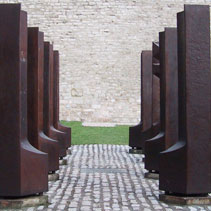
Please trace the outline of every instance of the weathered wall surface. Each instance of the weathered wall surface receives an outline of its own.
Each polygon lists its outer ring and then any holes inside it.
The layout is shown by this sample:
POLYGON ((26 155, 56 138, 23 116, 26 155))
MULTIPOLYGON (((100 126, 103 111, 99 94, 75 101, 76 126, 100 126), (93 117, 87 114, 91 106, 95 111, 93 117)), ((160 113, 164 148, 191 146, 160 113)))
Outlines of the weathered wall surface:
POLYGON ((125 124, 129 123, 134 124, 138 123, 140 119, 140 54, 142 50, 151 49, 151 42, 158 39, 158 32, 163 30, 166 26, 171 27, 176 26, 176 13, 183 10, 183 3, 200 4, 211 4, 211 0, 36 0, 2 1, 1 2, 22 2, 22 8, 28 12, 28 21, 30 26, 39 26, 41 30, 45 32, 45 39, 53 42, 55 49, 60 50, 60 65, 61 69, 60 84, 60 119, 69 120, 74 120, 88 122, 108 122, 125 124))

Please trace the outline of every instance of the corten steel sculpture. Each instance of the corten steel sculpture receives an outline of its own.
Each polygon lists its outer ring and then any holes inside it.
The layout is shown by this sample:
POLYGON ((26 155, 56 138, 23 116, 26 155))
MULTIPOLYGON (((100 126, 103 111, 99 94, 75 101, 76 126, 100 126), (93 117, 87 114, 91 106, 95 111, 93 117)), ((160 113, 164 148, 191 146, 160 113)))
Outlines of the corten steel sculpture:
POLYGON ((44 42, 44 107, 44 133, 51 138, 58 141, 59 143, 59 157, 61 158, 66 156, 66 147, 67 139, 66 134, 56 129, 53 125, 53 46, 48 42, 44 42))
POLYGON ((140 124, 137 125, 129 128, 129 146, 131 146, 134 150, 134 148, 139 149, 143 149, 144 144, 145 140, 149 139, 155 135, 159 132, 159 127, 157 124, 158 117, 159 115, 157 111, 158 110, 159 112, 159 105, 158 101, 159 95, 159 78, 158 81, 156 76, 153 76, 152 65, 152 51, 142 51, 141 58, 141 120, 140 124))
POLYGON ((179 139, 177 143, 167 150, 161 153, 160 160, 160 189, 165 191, 166 194, 193 195, 206 195, 211 192, 211 149, 210 145, 211 137, 210 127, 211 123, 211 100, 210 51, 210 19, 209 6, 195 5, 185 5, 183 12, 177 14, 178 42, 178 72, 179 108, 179 139))
POLYGON ((153 103, 152 112, 153 124, 151 130, 150 135, 143 143, 143 149, 145 145, 145 141, 153 137, 159 133, 160 129, 160 82, 159 73, 160 69, 159 54, 159 43, 157 42, 153 42, 152 45, 152 51, 153 55, 152 62, 153 82, 153 93, 152 91, 153 103))
POLYGON ((39 28, 35 27, 29 27, 28 30, 28 54, 27 89, 27 93, 28 129, 28 137, 30 142, 33 146, 41 151, 48 153, 48 171, 53 172, 59 169, 59 143, 55 140, 51 139, 44 134, 43 129, 43 80, 44 58, 44 32, 39 32, 39 28))
POLYGON ((145 142, 145 168, 150 171, 159 172, 159 158, 160 152, 165 150, 170 147, 177 142, 178 138, 178 73, 177 50, 177 28, 166 28, 164 32, 159 33, 160 63, 160 71, 159 75, 160 79, 160 110, 161 126, 159 134, 153 138, 145 142))
MULTIPOLYGON (((153 53, 152 66, 153 74, 157 76, 159 79, 160 75, 160 53, 159 42, 153 42, 152 45, 153 53)), ((160 121, 160 113, 159 115, 160 109, 159 109, 155 112, 159 113, 157 115, 158 120, 157 118, 157 122, 160 121)))
POLYGON ((53 120, 54 126, 56 129, 61 131, 65 133, 67 137, 66 149, 67 147, 68 149, 71 145, 71 128, 66 127, 61 124, 59 120, 59 53, 58 51, 54 51, 54 60, 53 58, 54 63, 53 82, 53 120))
POLYGON ((0 114, 1 118, 0 127, 0 190, 0 197, 19 197, 41 193, 48 190, 48 155, 36 149, 28 142, 27 135, 27 13, 21 10, 21 4, 2 4, 0 7, 0 44, 1 48, 0 55, 0 103, 0 114))
POLYGON ((142 51, 141 56, 141 121, 138 125, 129 128, 129 145, 133 148, 142 149, 142 144, 141 140, 143 135, 142 134, 144 131, 150 129, 152 125, 152 51, 142 51))

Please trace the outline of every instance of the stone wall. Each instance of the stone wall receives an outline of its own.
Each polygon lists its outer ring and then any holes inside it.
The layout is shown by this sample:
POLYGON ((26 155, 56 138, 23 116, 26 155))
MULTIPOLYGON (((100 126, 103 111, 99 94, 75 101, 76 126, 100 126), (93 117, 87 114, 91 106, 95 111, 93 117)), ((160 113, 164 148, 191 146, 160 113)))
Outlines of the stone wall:
POLYGON ((28 21, 30 26, 39 26, 45 33, 45 39, 53 42, 55 49, 60 50, 60 65, 61 69, 60 82, 60 119, 82 121, 86 123, 101 123, 105 122, 123 124, 135 124, 139 122, 140 118, 140 55, 141 51, 151 49, 151 42, 158 39, 158 32, 164 29, 166 26, 171 27, 176 26, 176 13, 183 10, 183 3, 200 4, 211 4, 211 0, 38 0, 2 1, 1 2, 22 2, 22 8, 28 12, 28 21))

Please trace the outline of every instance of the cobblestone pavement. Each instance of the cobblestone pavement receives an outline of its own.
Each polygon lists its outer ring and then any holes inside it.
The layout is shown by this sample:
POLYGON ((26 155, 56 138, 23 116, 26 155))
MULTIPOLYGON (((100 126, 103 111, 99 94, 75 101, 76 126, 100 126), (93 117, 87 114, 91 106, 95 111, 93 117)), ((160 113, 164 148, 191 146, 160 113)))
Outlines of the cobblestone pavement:
POLYGON ((80 145, 72 147, 72 155, 67 155, 68 165, 66 166, 61 166, 59 172, 60 176, 60 180, 53 182, 49 182, 49 189, 48 194, 50 203, 48 208, 41 206, 37 208, 28 208, 27 211, 38 210, 56 210, 87 211, 91 210, 98 211, 116 211, 120 210, 124 211, 131 210, 137 211, 164 210, 168 211, 175 210, 189 210, 193 211, 198 210, 211 210, 211 206, 172 206, 159 202, 158 197, 159 193, 158 188, 158 181, 154 180, 144 179, 144 165, 142 161, 142 155, 128 154, 129 148, 128 146, 107 145, 80 145))

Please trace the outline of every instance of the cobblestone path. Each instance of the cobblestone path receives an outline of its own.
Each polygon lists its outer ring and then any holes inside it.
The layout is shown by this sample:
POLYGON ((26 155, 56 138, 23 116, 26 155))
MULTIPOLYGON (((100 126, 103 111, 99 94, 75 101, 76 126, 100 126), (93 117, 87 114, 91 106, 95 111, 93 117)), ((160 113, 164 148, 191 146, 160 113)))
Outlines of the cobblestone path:
POLYGON ((154 180, 144 179, 144 165, 142 161, 142 155, 128 154, 129 146, 105 145, 78 145, 72 147, 72 155, 67 155, 68 165, 60 167, 59 173, 60 175, 60 180, 53 182, 49 182, 49 189, 48 194, 50 203, 48 208, 41 206, 37 208, 28 208, 27 211, 38 210, 56 210, 87 211, 91 210, 96 211, 108 211, 106 210, 116 211, 120 210, 125 211, 129 210, 133 211, 167 210, 165 211, 178 210, 189 210, 193 211, 198 210, 211 210, 211 206, 171 206, 158 201, 158 197, 159 193, 158 188, 158 181, 154 180))

